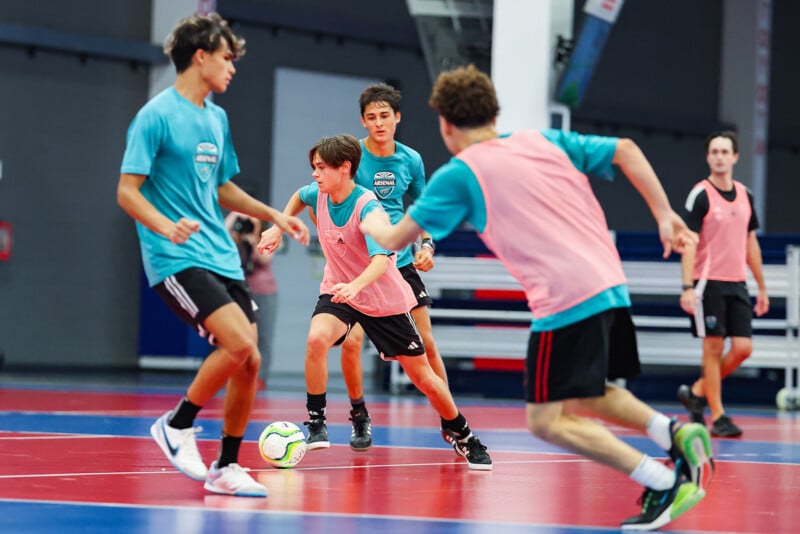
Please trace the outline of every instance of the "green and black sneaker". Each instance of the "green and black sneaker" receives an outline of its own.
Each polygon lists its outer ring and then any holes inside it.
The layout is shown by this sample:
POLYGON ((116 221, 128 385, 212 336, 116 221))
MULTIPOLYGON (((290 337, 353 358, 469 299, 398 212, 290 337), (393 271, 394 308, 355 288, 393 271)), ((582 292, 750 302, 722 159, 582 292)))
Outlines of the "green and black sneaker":
MULTIPOLYGON (((672 488, 665 490, 655 490, 646 488, 637 503, 642 505, 641 514, 627 519, 621 523, 621 530, 655 530, 667 524, 689 510, 705 497, 705 491, 687 478, 680 465, 676 465, 676 482, 672 488)), ((679 459, 678 464, 683 463, 679 459)))

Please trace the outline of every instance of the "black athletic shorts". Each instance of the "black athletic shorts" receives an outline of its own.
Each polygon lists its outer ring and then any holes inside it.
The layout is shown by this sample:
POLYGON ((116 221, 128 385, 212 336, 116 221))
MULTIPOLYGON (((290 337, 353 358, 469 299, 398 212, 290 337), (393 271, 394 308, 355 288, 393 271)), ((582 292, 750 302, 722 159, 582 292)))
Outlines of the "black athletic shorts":
POLYGON ((230 279, 201 268, 189 268, 168 277, 153 288, 179 318, 196 329, 199 335, 207 339, 212 345, 216 344, 213 336, 205 328, 203 323, 214 311, 231 302, 236 302, 243 311, 251 323, 255 323, 255 312, 257 308, 249 288, 245 281, 230 279))
MULTIPOLYGON (((388 361, 398 356, 419 356, 426 352, 414 321, 410 313, 380 317, 369 316, 364 314, 347 304, 332 302, 332 294, 321 294, 318 299, 313 315, 324 313, 331 314, 347 325, 348 333, 355 323, 360 323, 365 333, 375 346, 381 358, 388 361)), ((340 345, 346 339, 346 334, 333 345, 340 345)))
POLYGON ((531 333, 528 348, 525 373, 525 393, 527 402, 540 403, 571 399, 604 396, 606 381, 620 378, 631 379, 641 372, 634 327, 629 308, 617 308, 608 310, 557 330, 531 333))
POLYGON ((752 337, 752 328, 753 308, 745 282, 731 282, 708 280, 702 295, 698 295, 696 315, 703 318, 705 332, 698 330, 697 320, 695 316, 691 316, 691 330, 695 337, 717 336, 726 337, 752 337))
POLYGON ((422 307, 430 307, 433 302, 427 291, 423 281, 420 276, 416 268, 415 269, 411 263, 398 269, 411 288, 417 301, 417 303, 414 309, 422 307))

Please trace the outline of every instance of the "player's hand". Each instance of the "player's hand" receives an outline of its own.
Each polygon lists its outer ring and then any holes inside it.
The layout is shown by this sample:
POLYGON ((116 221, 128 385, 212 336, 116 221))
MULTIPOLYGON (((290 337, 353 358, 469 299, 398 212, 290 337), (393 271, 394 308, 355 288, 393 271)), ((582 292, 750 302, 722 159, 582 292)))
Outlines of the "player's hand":
POLYGON ((336 283, 332 289, 332 302, 337 303, 347 303, 356 297, 360 291, 356 286, 350 283, 336 283))
POLYGON ((277 226, 283 231, 289 234, 293 238, 304 245, 308 245, 310 239, 309 230, 305 224, 298 218, 294 216, 289 216, 281 213, 275 218, 274 223, 277 226))
POLYGON ((200 227, 200 223, 197 221, 181 218, 172 227, 166 236, 173 244, 181 244, 186 242, 193 233, 199 232, 200 227))
POLYGON ((418 270, 424 272, 430 271, 434 267, 433 252, 429 247, 420 247, 418 251, 415 253, 413 267, 418 270))
POLYGON ((696 246, 699 240, 697 233, 691 231, 681 217, 671 209, 667 216, 658 223, 659 235, 664 251, 663 258, 668 258, 673 251, 682 254, 688 246, 696 246))
POLYGON ((765 290, 760 290, 756 298, 756 303, 754 307, 754 311, 756 316, 760 317, 766 314, 769 310, 769 298, 765 290))
POLYGON ((278 250, 282 242, 282 238, 283 232, 277 226, 273 226, 262 232, 260 241, 256 246, 256 250, 261 254, 271 254, 278 250))
POLYGON ((682 291, 680 298, 680 306, 683 311, 690 315, 694 315, 696 307, 697 299, 696 293, 694 288, 682 291))

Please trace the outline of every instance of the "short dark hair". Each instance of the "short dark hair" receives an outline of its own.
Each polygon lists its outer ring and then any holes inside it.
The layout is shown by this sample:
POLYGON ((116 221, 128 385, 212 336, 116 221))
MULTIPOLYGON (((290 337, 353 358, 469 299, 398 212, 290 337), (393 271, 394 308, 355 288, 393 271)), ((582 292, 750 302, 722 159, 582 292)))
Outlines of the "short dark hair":
POLYGON ((429 101, 429 106, 447 121, 457 127, 477 127, 489 124, 496 118, 499 112, 499 106, 495 90, 489 76, 477 69, 474 65, 470 65, 443 72, 436 79, 429 101))
POLYGON ((354 177, 360 162, 361 156, 361 147, 359 141, 351 135, 347 134, 343 134, 335 136, 321 138, 309 151, 309 162, 314 169, 313 159, 316 153, 326 164, 337 168, 342 166, 348 160, 351 164, 350 175, 354 177))
POLYGON ((379 83, 368 86, 360 95, 359 102, 362 117, 368 104, 378 102, 384 102, 388 104, 395 113, 399 112, 402 99, 401 91, 386 83, 379 83))
POLYGON ((170 57, 178 73, 184 72, 191 64, 192 58, 197 49, 201 49, 212 53, 218 50, 222 44, 222 39, 226 40, 235 60, 241 58, 245 53, 245 40, 235 34, 226 21, 217 12, 206 15, 197 14, 179 21, 171 33, 167 38, 164 47, 164 53, 170 57))
POLYGON ((720 130, 712 133, 708 136, 705 142, 705 147, 706 153, 708 153, 711 141, 716 138, 725 138, 730 140, 732 144, 732 149, 734 154, 738 154, 738 141, 737 134, 730 130, 720 130))

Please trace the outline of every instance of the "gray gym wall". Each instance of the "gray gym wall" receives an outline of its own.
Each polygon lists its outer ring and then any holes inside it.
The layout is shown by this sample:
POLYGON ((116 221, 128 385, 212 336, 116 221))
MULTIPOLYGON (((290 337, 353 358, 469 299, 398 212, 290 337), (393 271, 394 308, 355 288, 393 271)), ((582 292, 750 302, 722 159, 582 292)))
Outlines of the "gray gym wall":
MULTIPOLYGON (((111 61, 43 51, 30 55, 27 49, 0 44, 0 158, 3 162, 3 177, 0 181, 0 218, 15 225, 12 260, 0 263, 0 350, 6 351, 6 364, 57 365, 68 367, 132 367, 136 365, 139 309, 140 258, 133 223, 116 204, 115 192, 126 127, 147 97, 147 69, 111 61)), ((702 143, 708 128, 717 125, 721 1, 670 0, 628 1, 614 29, 583 107, 573 114, 573 130, 630 136, 640 144, 658 172, 674 204, 681 205, 690 186, 707 174, 702 143)), ((215 97, 228 111, 242 167, 241 184, 252 186, 259 197, 281 207, 287 198, 271 198, 274 159, 275 71, 282 67, 334 75, 397 81, 404 93, 403 121, 397 137, 421 151, 429 173, 449 158, 439 138, 436 118, 426 105, 431 83, 422 57, 416 49, 265 26, 238 20, 236 28, 248 39, 248 49, 228 94, 215 97)), ((768 192, 769 232, 798 232, 796 175, 800 174, 798 76, 792 51, 798 48, 795 21, 800 20, 800 4, 790 0, 775 0, 774 4, 768 192)), ((0 2, 0 24, 16 24, 149 42, 149 2, 140 0, 82 0, 68 3, 55 0, 0 2)), ((293 0, 295 22, 331 4, 337 11, 328 17, 332 29, 350 14, 380 28, 388 22, 411 23, 391 15, 403 11, 405 0, 385 0, 380 10, 366 0, 345 0, 325 3, 293 0)), ((654 230, 644 204, 623 178, 597 188, 612 227, 622 230, 654 230)), ((218 1, 218 7, 270 6, 275 0, 218 1)), ((300 131, 316 134, 322 122, 304 119, 293 125, 300 131)), ((355 93, 349 113, 358 113, 355 93)), ((291 283, 285 282, 280 291, 291 292, 291 283)), ((325 87, 319 87, 319 99, 326 99, 325 87)), ((305 338, 306 328, 290 335, 305 338)), ((297 164, 306 173, 305 160, 297 164)))

